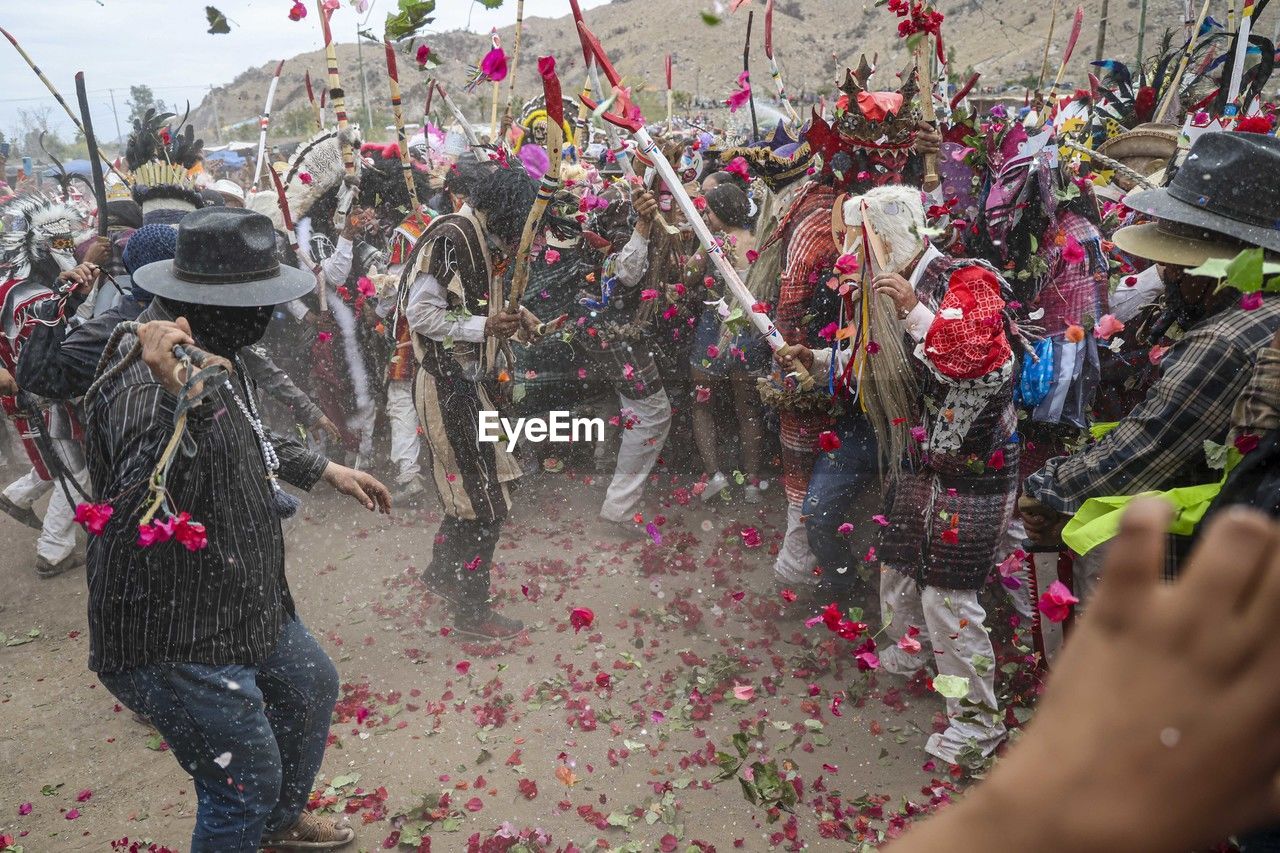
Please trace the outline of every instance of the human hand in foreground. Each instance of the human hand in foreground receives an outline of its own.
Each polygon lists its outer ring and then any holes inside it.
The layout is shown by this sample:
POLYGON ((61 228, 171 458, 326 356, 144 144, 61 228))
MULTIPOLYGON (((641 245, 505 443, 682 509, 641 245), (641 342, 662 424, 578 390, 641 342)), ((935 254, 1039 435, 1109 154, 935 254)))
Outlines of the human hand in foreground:
MULTIPOLYGON (((150 369, 156 381, 172 394, 179 395, 188 377, 182 363, 173 352, 174 347, 180 345, 190 347, 195 346, 188 321, 180 316, 174 322, 162 321, 152 321, 142 324, 138 332, 142 347, 141 359, 150 369)), ((210 354, 202 367, 222 366, 229 374, 234 372, 233 366, 227 359, 210 354)), ((203 382, 198 382, 190 389, 189 396, 198 398, 203 388, 203 382)), ((192 370, 201 369, 192 364, 192 370)))
POLYGON ((87 261, 61 273, 58 277, 58 281, 70 282, 74 284, 73 291, 81 295, 87 295, 92 289, 99 275, 99 268, 97 264, 87 261))
POLYGON ((325 415, 322 414, 309 428, 309 432, 314 436, 321 433, 334 442, 341 442, 342 438, 341 432, 334 422, 325 415))
POLYGON ((6 369, 0 367, 0 396, 11 396, 16 395, 19 391, 19 387, 13 375, 6 369))
POLYGON ((372 512, 376 509, 384 514, 389 514, 391 509, 391 498, 387 487, 374 477, 366 472, 330 462, 323 472, 322 479, 340 493, 354 498, 372 512))
POLYGON ((1256 512, 1233 508, 1213 521, 1176 583, 1162 582, 1170 509, 1160 500, 1139 500, 1124 514, 1119 535, 1111 545, 1097 594, 1058 658, 1039 707, 1025 733, 987 778, 955 805, 910 830, 888 853, 976 853, 994 850, 1081 851, 1179 851, 1202 848, 1231 834, 1280 819, 1280 731, 1274 723, 1280 713, 1280 646, 1274 642, 1275 625, 1280 621, 1280 525, 1256 512))
POLYGON ((814 364, 814 354, 812 350, 802 345, 796 344, 792 345, 785 345, 774 352, 774 359, 783 370, 790 372, 796 371, 798 365, 807 371, 812 369, 814 364))

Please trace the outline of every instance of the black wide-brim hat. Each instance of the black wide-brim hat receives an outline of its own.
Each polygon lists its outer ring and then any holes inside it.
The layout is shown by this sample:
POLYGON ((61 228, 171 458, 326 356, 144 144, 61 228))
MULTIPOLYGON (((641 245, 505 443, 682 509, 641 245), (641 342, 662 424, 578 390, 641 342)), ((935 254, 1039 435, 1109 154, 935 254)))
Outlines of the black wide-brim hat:
POLYGON ((315 276, 310 272, 279 264, 276 248, 276 235, 270 218, 246 209, 212 207, 188 213, 178 227, 175 258, 144 265, 133 273, 133 282, 157 297, 188 303, 222 307, 260 307, 285 303, 311 292, 316 286, 315 276))
POLYGON ((1143 214, 1280 253, 1280 139, 1268 135, 1238 132, 1211 132, 1198 137, 1170 184, 1163 188, 1131 192, 1124 199, 1125 206, 1143 214))

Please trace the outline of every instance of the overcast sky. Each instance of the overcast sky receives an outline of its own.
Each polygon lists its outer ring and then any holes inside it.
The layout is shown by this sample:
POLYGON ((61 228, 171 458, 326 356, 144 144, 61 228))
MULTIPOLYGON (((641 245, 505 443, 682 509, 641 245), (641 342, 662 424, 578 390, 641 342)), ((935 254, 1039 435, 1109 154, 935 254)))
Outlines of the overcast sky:
MULTIPOLYGON (((294 0, 3 0, 0 4, 0 25, 13 34, 75 109, 74 73, 85 71, 95 129, 104 140, 116 137, 110 90, 115 89, 115 104, 124 130, 129 85, 146 83, 169 104, 198 103, 207 87, 227 83, 247 68, 322 47, 314 0, 304 0, 310 14, 297 23, 287 17, 294 0), (208 2, 220 9, 232 21, 230 35, 208 35, 204 9, 208 2)), ((9 43, 0 39, 0 128, 7 132, 17 126, 20 109, 49 105, 55 109, 59 132, 69 139, 71 123, 9 43)), ((489 11, 469 0, 437 0, 435 32, 467 27, 478 32, 514 23, 516 0, 507 0, 499 10, 489 11)), ((371 30, 381 31, 386 14, 395 8, 397 0, 374 0, 365 16, 358 15, 351 0, 344 0, 331 21, 338 41, 355 41, 356 26, 369 20, 371 30)), ((569 12, 568 0, 525 0, 525 17, 560 17, 569 12)), ((584 8, 603 5, 610 0, 581 0, 584 8)))

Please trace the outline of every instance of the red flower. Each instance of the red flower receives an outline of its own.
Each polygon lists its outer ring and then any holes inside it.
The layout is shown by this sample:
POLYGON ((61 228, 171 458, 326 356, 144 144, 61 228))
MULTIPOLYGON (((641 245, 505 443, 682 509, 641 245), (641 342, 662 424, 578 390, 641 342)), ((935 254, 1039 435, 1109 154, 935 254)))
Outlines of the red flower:
POLYGON ((422 44, 417 48, 416 55, 416 60, 420 67, 424 67, 427 63, 430 53, 430 49, 426 44, 422 44))
POLYGON ((707 206, 706 198, 702 196, 699 196, 692 199, 695 209, 701 212, 705 210, 707 206))
POLYGON ((1256 450, 1259 444, 1259 437, 1254 434, 1248 433, 1239 435, 1234 441, 1234 446, 1242 455, 1246 455, 1256 450))
POLYGON ((833 452, 841 447, 841 441, 839 437, 835 432, 829 430, 821 433, 818 437, 818 448, 824 452, 833 452))
POLYGON ((574 607, 570 613, 570 623, 574 629, 575 634, 584 628, 590 628, 594 621, 595 615, 591 609, 583 607, 574 607))
POLYGON ((1268 135, 1272 132, 1274 122, 1271 116, 1248 116, 1240 119, 1237 123, 1234 129, 1238 132, 1254 133, 1268 135))
POLYGON ((301 0, 295 0, 295 1, 288 15, 289 19, 296 22, 307 16, 307 8, 301 0))
POLYGON ((191 521, 188 513, 181 512, 174 523, 173 535, 176 540, 190 551, 198 551, 207 547, 208 541, 205 527, 202 523, 191 521))
POLYGON ((744 527, 740 534, 745 547, 751 549, 760 547, 761 543, 761 538, 758 530, 754 527, 744 527))
POLYGON ((107 503, 97 504, 81 503, 76 506, 74 520, 82 526, 88 533, 97 536, 102 534, 114 511, 113 507, 107 503))
POLYGON ((1038 609, 1044 616, 1052 622, 1058 623, 1064 621, 1070 613, 1070 608, 1079 601, 1061 581, 1054 580, 1041 596, 1038 602, 1038 609))

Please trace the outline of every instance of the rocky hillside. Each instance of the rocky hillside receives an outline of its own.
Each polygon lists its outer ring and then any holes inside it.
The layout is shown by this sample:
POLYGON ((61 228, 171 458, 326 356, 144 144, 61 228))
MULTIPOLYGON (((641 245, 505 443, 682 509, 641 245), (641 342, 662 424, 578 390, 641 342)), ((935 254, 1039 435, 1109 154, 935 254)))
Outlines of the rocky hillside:
MULTIPOLYGON (((757 6, 762 17, 763 0, 752 3, 714 27, 704 23, 700 14, 707 0, 615 0, 587 12, 587 19, 651 116, 660 113, 663 58, 669 51, 675 58, 675 89, 685 97, 711 101, 725 98, 740 71, 747 10, 757 6)), ((828 92, 845 65, 856 65, 860 53, 879 57, 881 85, 891 85, 891 75, 910 60, 891 13, 867 0, 778 0, 775 13, 775 44, 790 91, 828 92)), ((946 0, 937 4, 947 15, 943 31, 956 76, 971 68, 982 73, 984 87, 1017 84, 1039 73, 1050 16, 1050 3, 1025 3, 1020 0, 946 0)), ((584 65, 569 15, 556 19, 527 17, 516 85, 517 102, 540 91, 535 65, 536 55, 554 53, 566 91, 580 87, 584 65)), ((372 114, 371 138, 380 138, 389 119, 384 55, 379 45, 368 43, 359 51, 354 43, 338 45, 349 116, 366 126, 372 114), (361 64, 369 110, 365 109, 361 83, 361 64)), ((469 96, 462 90, 467 65, 477 62, 488 48, 488 36, 451 31, 427 39, 433 52, 446 60, 434 71, 477 123, 488 122, 491 86, 469 96)), ((309 70, 317 92, 326 85, 322 50, 288 58, 276 98, 272 140, 297 139, 310 129, 310 114, 303 83, 304 70, 309 70)), ((224 138, 256 139, 256 122, 275 62, 249 69, 213 93, 224 138)), ((1105 0, 1110 8, 1105 55, 1132 62, 1137 45, 1139 0, 1105 0)), ((1085 26, 1066 78, 1083 81, 1087 62, 1093 58, 1103 0, 1084 0, 1085 26)), ((400 67, 407 122, 421 121, 428 74, 418 69, 411 56, 401 55, 400 67)), ((1180 28, 1180 3, 1150 3, 1144 49, 1153 52, 1166 28, 1180 28)), ((763 20, 757 20, 751 44, 757 92, 771 92, 763 49, 763 20)), ((1060 0, 1049 77, 1056 69, 1075 8, 1075 0, 1060 0)), ((192 115, 207 140, 213 140, 214 111, 208 97, 192 115)), ((514 40, 512 27, 500 32, 509 53, 514 40)), ((505 106, 509 84, 503 83, 500 96, 505 106)))

